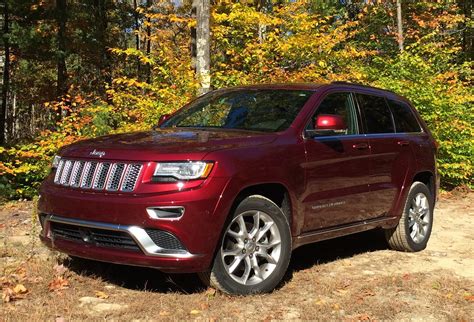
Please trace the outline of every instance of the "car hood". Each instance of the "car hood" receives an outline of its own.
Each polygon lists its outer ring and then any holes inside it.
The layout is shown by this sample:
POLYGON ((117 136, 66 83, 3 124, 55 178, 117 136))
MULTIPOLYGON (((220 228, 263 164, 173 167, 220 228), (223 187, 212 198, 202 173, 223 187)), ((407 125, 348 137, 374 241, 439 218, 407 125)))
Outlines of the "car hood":
POLYGON ((174 160, 187 159, 200 160, 208 153, 212 151, 242 147, 256 146, 269 143, 276 139, 276 135, 272 133, 266 133, 236 130, 184 129, 160 129, 152 131, 130 133, 111 135, 81 141, 65 147, 61 151, 61 156, 79 158, 89 158, 109 160, 124 160, 149 161, 158 159, 163 160, 174 160))

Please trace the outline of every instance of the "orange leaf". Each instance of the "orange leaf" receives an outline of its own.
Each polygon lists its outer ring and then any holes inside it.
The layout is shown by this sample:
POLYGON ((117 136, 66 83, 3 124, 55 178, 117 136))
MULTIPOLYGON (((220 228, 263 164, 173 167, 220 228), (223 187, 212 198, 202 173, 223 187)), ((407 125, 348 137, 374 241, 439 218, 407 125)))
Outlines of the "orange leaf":
POLYGON ((65 278, 61 277, 57 277, 49 283, 49 290, 52 291, 56 291, 63 290, 69 288, 69 283, 65 278))

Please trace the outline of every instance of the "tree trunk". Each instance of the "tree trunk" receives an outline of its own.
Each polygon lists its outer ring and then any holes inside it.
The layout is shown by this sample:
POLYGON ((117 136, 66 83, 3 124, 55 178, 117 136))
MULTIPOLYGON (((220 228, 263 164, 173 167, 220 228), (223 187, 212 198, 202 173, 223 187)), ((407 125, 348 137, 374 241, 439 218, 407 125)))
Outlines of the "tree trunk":
MULTIPOLYGON (((139 16, 137 0, 134 0, 133 3, 134 9, 135 29, 135 34, 136 50, 140 52, 140 34, 139 36, 140 27, 139 16)), ((140 79, 141 69, 141 63, 139 58, 137 58, 137 79, 140 79)))
MULTIPOLYGON (((56 3, 57 8, 56 9, 58 27, 57 40, 58 44, 57 61, 57 95, 58 99, 64 96, 67 92, 67 78, 66 55, 67 57, 66 48, 66 33, 67 11, 67 0, 57 0, 56 3)), ((62 110, 58 115, 58 119, 65 115, 67 111, 62 110)))
MULTIPOLYGON (((464 24, 463 37, 463 52, 466 60, 474 60, 474 41, 473 28, 471 27, 465 22, 464 24)), ((472 0, 462 0, 460 5, 462 10, 465 17, 466 22, 469 18, 473 22, 474 16, 472 10, 473 3, 472 0)))
POLYGON ((109 0, 95 0, 96 8, 97 34, 97 38, 99 45, 99 79, 101 83, 99 89, 100 93, 105 97, 106 87, 111 85, 112 81, 111 63, 111 59, 110 54, 108 48, 107 36, 108 20, 108 16, 107 12, 108 8, 109 0))
POLYGON ((3 70, 2 96, 2 104, 0 114, 0 145, 4 145, 6 142, 6 120, 8 99, 10 75, 9 76, 10 71, 9 69, 10 61, 9 32, 9 15, 8 0, 4 0, 4 13, 3 11, 4 18, 3 35, 5 56, 3 70))
MULTIPOLYGON (((151 50, 151 21, 149 17, 147 17, 147 22, 146 35, 147 39, 146 40, 146 56, 150 58, 151 50)), ((146 64, 146 81, 148 84, 151 83, 151 68, 150 64, 146 64)), ((151 6, 152 2, 151 0, 147 0, 146 4, 147 8, 147 12, 148 12, 151 6)))
MULTIPOLYGON (((193 68, 196 72, 196 28, 197 27, 193 26, 190 28, 191 44, 190 52, 191 54, 191 62, 192 70, 193 68)), ((191 17, 192 19, 196 19, 196 8, 195 3, 196 5, 196 0, 193 0, 191 12, 191 17)))
MULTIPOLYGON (((256 5, 257 7, 257 11, 263 12, 264 13, 268 13, 266 12, 271 11, 271 7, 272 3, 267 1, 268 0, 258 0, 256 5)), ((258 34, 259 44, 263 44, 266 38, 266 32, 267 28, 266 24, 259 22, 258 25, 258 34)))
POLYGON ((396 0, 397 14, 397 36, 398 44, 400 52, 402 52, 404 49, 404 43, 403 30, 402 13, 401 0, 396 0))
POLYGON ((194 0, 193 4, 196 8, 196 19, 197 24, 196 31, 196 76, 200 84, 198 94, 202 94, 208 92, 210 89, 210 79, 211 81, 210 72, 210 0, 194 0))

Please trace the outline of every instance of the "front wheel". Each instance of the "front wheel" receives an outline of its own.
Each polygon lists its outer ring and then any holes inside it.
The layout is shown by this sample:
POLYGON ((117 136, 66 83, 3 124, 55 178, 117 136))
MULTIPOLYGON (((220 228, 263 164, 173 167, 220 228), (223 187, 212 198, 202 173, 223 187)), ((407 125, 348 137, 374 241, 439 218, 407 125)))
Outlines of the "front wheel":
POLYGON ((408 194, 404 210, 396 228, 385 230, 386 238, 391 248, 397 250, 411 252, 415 252, 420 251, 426 248, 428 241, 430 237, 433 223, 433 213, 434 203, 430 191, 426 185, 420 182, 414 182, 412 185, 408 194))
POLYGON ((281 209, 272 201, 262 196, 255 195, 246 198, 238 206, 225 230, 209 276, 211 285, 226 293, 239 295, 268 292, 274 289, 281 281, 288 267, 291 255, 291 235, 288 221, 281 209))

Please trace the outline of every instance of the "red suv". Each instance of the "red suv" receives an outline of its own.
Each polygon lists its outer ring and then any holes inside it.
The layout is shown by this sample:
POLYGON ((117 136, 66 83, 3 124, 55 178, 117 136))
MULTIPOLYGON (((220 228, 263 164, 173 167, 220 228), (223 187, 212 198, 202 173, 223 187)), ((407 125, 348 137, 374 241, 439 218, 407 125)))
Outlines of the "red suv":
POLYGON ((435 157, 435 141, 416 111, 407 100, 389 91, 336 81, 330 84, 263 85, 216 90, 198 98, 173 114, 162 117, 158 126, 152 131, 105 136, 65 146, 54 159, 51 173, 40 189, 39 211, 42 228, 41 239, 48 246, 73 256, 108 262, 153 267, 166 272, 197 272, 214 286, 230 294, 245 294, 271 291, 278 285, 288 267, 292 250, 305 244, 376 228, 385 229, 389 246, 398 250, 414 252, 425 249, 432 229, 434 205, 439 185, 435 157))

